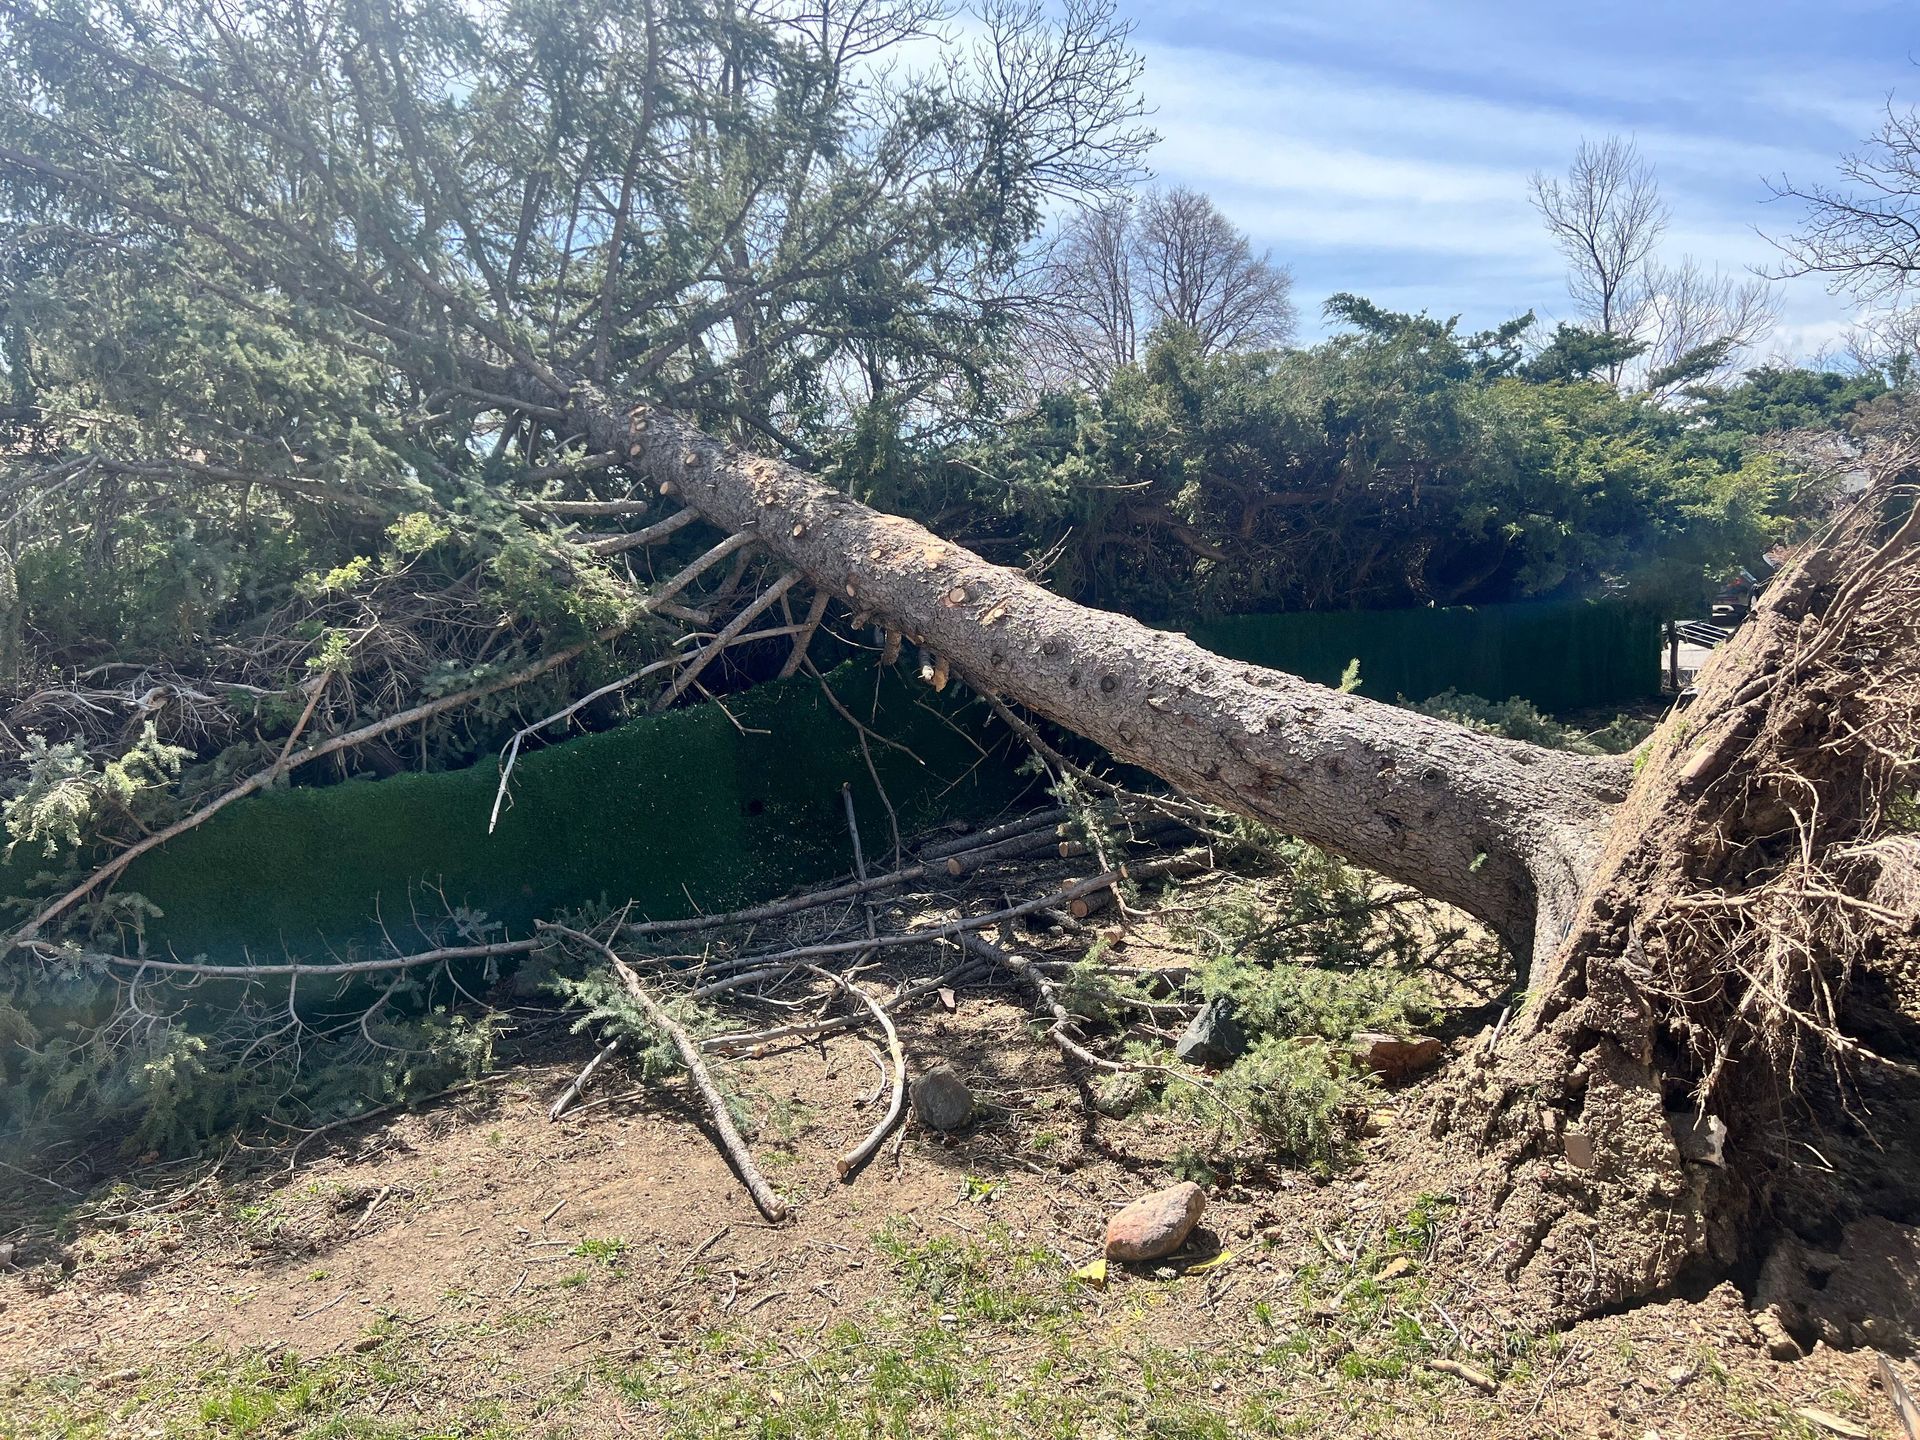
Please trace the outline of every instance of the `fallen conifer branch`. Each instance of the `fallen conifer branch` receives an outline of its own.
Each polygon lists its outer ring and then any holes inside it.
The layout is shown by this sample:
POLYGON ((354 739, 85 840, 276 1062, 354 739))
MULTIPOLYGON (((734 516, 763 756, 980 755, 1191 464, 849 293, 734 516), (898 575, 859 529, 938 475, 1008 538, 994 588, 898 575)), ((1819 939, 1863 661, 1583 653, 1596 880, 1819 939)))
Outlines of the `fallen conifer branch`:
POLYGON ((640 1006, 650 1022, 670 1039, 706 1107, 722 1147, 762 1214, 776 1225, 786 1219, 790 1211, 761 1174, 732 1120, 727 1105, 701 1058, 700 1047, 647 990, 631 967, 605 942, 570 927, 543 921, 538 924, 542 931, 561 934, 595 950, 605 958, 632 999, 640 1006))
POLYGON ((814 636, 823 620, 831 597, 824 591, 816 591, 805 619, 796 635, 792 649, 776 678, 783 680, 790 679, 796 674, 806 659, 814 636))
MULTIPOLYGON (((742 1058, 759 1058, 779 1044, 813 1040, 859 1027, 869 1022, 869 1015, 856 1012, 845 1015, 772 1027, 764 1030, 707 1037, 701 1042, 704 1049, 742 1058)), ((904 986, 882 1007, 891 1015, 909 1003, 936 992, 941 988, 967 983, 985 968, 975 960, 969 959, 938 976, 904 986)))
POLYGON ((1119 883, 1190 873, 1207 868, 1207 862, 1189 854, 1136 863, 1126 863, 1026 901, 975 917, 963 917, 923 929, 840 942, 825 942, 744 956, 709 967, 716 972, 759 971, 794 966, 817 958, 960 938, 969 933, 1106 890, 1119 883))
POLYGON ((548 1116, 550 1122, 558 1121, 579 1096, 595 1074, 621 1048, 622 1038, 617 1036, 599 1049, 550 1106, 548 1116))
POLYGON ((1246 1116, 1222 1099, 1218 1088, 1178 1066, 1111 1060, 1093 1053, 1082 1041, 1077 1021, 1058 998, 1053 983, 1029 962, 1012 955, 971 932, 961 939, 962 946, 1015 974, 1027 983, 1055 1021, 1048 1031, 1049 1038, 1065 1057, 1106 1072, 1155 1075, 1190 1086, 1244 1127, 1250 1124, 1246 1116))
POLYGON ((120 969, 244 981, 275 977, 342 977, 385 972, 460 961, 483 960, 528 953, 543 946, 538 938, 463 946, 445 946, 423 951, 368 960, 320 964, 293 961, 280 963, 232 965, 207 962, 167 961, 137 956, 124 956, 102 951, 76 951, 60 944, 28 937, 12 942, 20 947, 31 949, 50 959, 73 956, 120 969))
POLYGON ((643 547, 665 538, 701 519, 699 512, 691 508, 684 508, 641 530, 617 534, 591 537, 584 545, 587 550, 597 555, 605 556, 643 547))
MULTIPOLYGON (((504 748, 501 777, 489 819, 488 834, 494 833, 507 795, 508 785, 524 742, 543 729, 568 719, 591 703, 627 688, 653 675, 687 662, 686 657, 676 655, 649 663, 574 700, 560 710, 517 731, 504 748)), ((792 626, 718 638, 714 643, 717 648, 793 633, 792 626)))
POLYGON ((691 686, 712 660, 737 641, 748 625, 771 606, 802 578, 798 572, 789 571, 783 575, 729 621, 713 640, 699 651, 675 676, 672 682, 653 704, 652 709, 657 713, 669 707, 691 686))
MULTIPOLYGON (((127 847, 61 896, 47 904, 8 939, 9 949, 35 937, 41 928, 106 883, 120 875, 136 858, 199 826, 237 800, 266 789, 282 776, 314 761, 431 718, 483 697, 525 684, 575 659, 595 644, 613 638, 628 627, 622 623, 499 678, 427 701, 369 724, 313 744, 291 755, 283 754, 275 763, 249 776, 187 816, 127 847)), ((279 973, 301 973, 290 968, 279 973)))
POLYGON ((916 854, 924 861, 937 860, 990 845, 1011 838, 1024 835, 1069 819, 1069 812, 1063 807, 1052 807, 970 834, 917 847, 916 854))

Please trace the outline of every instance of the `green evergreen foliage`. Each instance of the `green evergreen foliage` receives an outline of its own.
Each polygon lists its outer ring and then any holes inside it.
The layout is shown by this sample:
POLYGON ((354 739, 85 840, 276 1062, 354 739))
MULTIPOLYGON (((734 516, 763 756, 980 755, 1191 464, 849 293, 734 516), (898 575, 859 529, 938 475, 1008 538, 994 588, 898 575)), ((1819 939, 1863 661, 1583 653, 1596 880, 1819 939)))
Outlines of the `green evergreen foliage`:
POLYGON ((1552 748, 1587 754, 1623 754, 1637 746, 1654 729, 1653 721, 1621 714, 1599 728, 1585 730, 1544 715, 1537 707, 1517 695, 1499 702, 1449 689, 1411 707, 1419 711, 1488 733, 1552 748))
POLYGON ((1171 1111, 1205 1118, 1220 1126, 1230 1144, 1253 1140, 1324 1175, 1345 1157, 1357 1135, 1356 1105, 1362 1102, 1366 1083, 1354 1075, 1345 1059, 1331 1058, 1325 1047, 1277 1037, 1262 1037, 1212 1083, 1212 1093, 1203 1097, 1185 1087, 1171 1086, 1163 1094, 1163 1104, 1171 1111))
POLYGON ((271 1022, 247 1002, 237 1006, 155 980, 145 986, 143 1013, 131 1016, 118 1005, 118 983, 77 964, 11 967, 0 1006, 0 1141, 23 1155, 63 1140, 110 1141, 124 1156, 182 1153, 219 1134, 252 1127, 265 1117, 310 1123, 420 1099, 487 1072, 492 1062, 494 1020, 451 1011, 445 1004, 423 1003, 404 1013, 409 994, 400 989, 369 1011, 365 1002, 344 1022, 291 1023, 283 995, 271 1022))
MULTIPOLYGON (((1726 568, 1802 531, 1822 497, 1752 437, 1783 425, 1839 427, 1875 400, 1872 383, 1783 371, 1656 405, 1594 383, 1607 342, 1563 329, 1529 360, 1526 317, 1481 334, 1341 295, 1329 305, 1341 333, 1300 351, 1219 354, 1170 327, 1098 394, 1030 396, 1022 368, 1023 271, 1051 210, 1125 187, 1148 147, 1127 25, 1101 0, 1046 6, 988 0, 948 66, 911 64, 935 19, 927 6, 744 7, 678 0, 400 0, 315 16, 296 4, 17 0, 0 20, 0 489, 16 500, 0 560, 0 672, 19 742, 6 760, 4 900, 18 916, 95 859, 209 800, 286 752, 603 637, 569 666, 351 750, 147 856, 74 921, 92 942, 157 953, 364 952, 400 937, 521 933, 536 915, 607 901, 662 915, 750 900, 842 868, 838 788, 852 782, 867 834, 885 834, 859 743, 806 685, 620 729, 626 697, 582 715, 589 738, 526 756, 499 831, 488 834, 496 748, 522 725, 666 655, 675 632, 640 618, 639 597, 714 543, 710 530, 624 551, 618 534, 660 517, 577 507, 636 495, 620 456, 582 457, 576 414, 513 389, 589 379, 621 403, 659 404, 1042 576, 1062 591, 1336 683, 1359 657, 1361 694, 1427 696, 1454 686, 1560 709, 1652 689, 1651 619, 1585 605, 1595 594, 1687 605, 1726 568), (1274 611, 1403 611, 1312 629, 1274 611), (1569 603, 1496 616, 1450 608, 1526 599, 1569 603)), ((138 1124, 137 1143, 167 1144, 275 1105, 329 1113, 414 1092, 484 1064, 489 1039, 413 986, 311 1056, 273 1036, 286 991, 125 993, 83 961, 13 955, 0 981, 0 1076, 21 1123, 138 1124)), ((1274 1026, 1333 1032, 1395 997, 1268 974, 1278 964, 1391 965, 1407 937, 1346 914, 1357 882, 1300 854, 1296 906, 1273 934, 1240 933, 1206 972, 1274 1026)), ((902 825, 1000 804, 1019 782, 887 684, 871 720, 927 760, 874 750, 902 825)), ((777 572, 751 554, 680 598, 730 613, 777 572)), ((703 678, 723 693, 776 671, 783 644, 721 660, 703 678)), ((1301 1116, 1270 1127, 1318 1147, 1328 1095, 1300 1071, 1301 1116)), ((1525 714, 1483 710, 1470 723, 1519 728, 1525 714)), ((1262 1044, 1276 1086, 1296 1060, 1262 1044)))
POLYGON ((1143 365, 1119 370, 1101 394, 1047 397, 1013 423, 874 489, 930 515, 1000 515, 971 538, 1010 557, 1050 556, 1050 581, 1073 597, 1181 626, 1249 612, 1397 608, 1626 592, 1669 610, 1697 602, 1718 574, 1804 532, 1823 498, 1752 442, 1785 421, 1840 426, 1869 384, 1793 371, 1794 381, 1764 375, 1753 397, 1741 385, 1667 406, 1586 377, 1609 364, 1614 342, 1564 329, 1531 361, 1521 359, 1528 316, 1483 334, 1461 334, 1452 322, 1387 312, 1357 297, 1340 296, 1329 310, 1348 330, 1312 348, 1279 353, 1203 355, 1174 332, 1155 336, 1143 365), (1825 409, 1784 403, 1794 386, 1823 395, 1825 409))
POLYGON ((80 849, 92 836, 103 813, 110 811, 136 818, 153 798, 172 784, 191 751, 159 740, 155 725, 148 720, 131 748, 101 764, 94 761, 81 741, 67 740, 50 745, 42 734, 30 733, 19 761, 25 772, 12 795, 0 803, 9 840, 2 854, 9 863, 22 844, 36 850, 42 860, 80 849))

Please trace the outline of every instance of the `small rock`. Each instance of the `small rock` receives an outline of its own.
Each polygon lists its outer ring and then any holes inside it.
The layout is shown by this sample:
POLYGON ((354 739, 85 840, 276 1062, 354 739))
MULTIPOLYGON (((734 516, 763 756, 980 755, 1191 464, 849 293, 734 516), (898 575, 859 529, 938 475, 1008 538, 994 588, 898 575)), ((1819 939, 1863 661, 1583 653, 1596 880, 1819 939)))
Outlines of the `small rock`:
POLYGON ((1437 1063, 1444 1053, 1444 1045, 1438 1038, 1423 1036, 1403 1038, 1381 1033, 1366 1032, 1353 1036, 1351 1053, 1357 1064, 1390 1080, 1405 1079, 1437 1063))
POLYGON ((1668 1111, 1667 1115, 1678 1149, 1685 1160, 1724 1168, 1724 1147, 1728 1132, 1725 1123, 1713 1115, 1702 1116, 1690 1111, 1668 1111))
POLYGON ((1202 1187, 1192 1182, 1182 1182, 1134 1201, 1110 1217, 1107 1229, 1106 1253, 1110 1258, 1126 1262, 1142 1262, 1160 1259, 1180 1249, 1198 1222, 1206 1203, 1202 1187))
POLYGON ((11 1268, 16 1264, 17 1242, 10 1242, 0 1243, 0 1269, 11 1268))
POLYGON ((1776 1311, 1770 1308, 1755 1311, 1752 1316, 1753 1326, 1772 1359, 1782 1361, 1795 1361, 1804 1357, 1805 1351, 1785 1327, 1776 1311))
POLYGON ((1109 1074, 1095 1086, 1095 1108, 1100 1114, 1109 1118, 1122 1118, 1130 1114, 1146 1097, 1147 1087, 1144 1078, 1135 1072, 1109 1074))
POLYGON ((1189 1063, 1211 1066, 1229 1065, 1245 1048, 1245 1037, 1236 1019, 1237 1005, 1232 997, 1222 995, 1208 1002, 1195 1017, 1177 1044, 1175 1050, 1176 1058, 1189 1063))
POLYGON ((973 1113, 974 1103, 970 1091, 951 1065, 942 1064, 931 1068, 912 1082, 911 1099, 916 1114, 921 1121, 932 1129, 944 1132, 957 1130, 967 1124, 973 1113))
POLYGON ((1694 1371, 1692 1367, 1687 1365, 1677 1365, 1667 1370, 1667 1380, 1676 1387, 1684 1385, 1693 1378, 1694 1371))
POLYGON ((1563 1136, 1564 1154, 1569 1164, 1576 1168, 1584 1170, 1592 1167, 1594 1159, 1594 1149, 1592 1136, 1578 1128, 1569 1128, 1563 1136))

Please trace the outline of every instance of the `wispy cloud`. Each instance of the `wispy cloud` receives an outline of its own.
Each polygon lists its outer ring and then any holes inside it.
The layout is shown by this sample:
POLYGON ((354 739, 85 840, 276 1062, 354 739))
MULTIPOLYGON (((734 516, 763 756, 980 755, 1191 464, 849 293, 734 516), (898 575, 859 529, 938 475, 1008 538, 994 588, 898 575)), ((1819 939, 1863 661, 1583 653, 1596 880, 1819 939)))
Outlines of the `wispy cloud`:
MULTIPOLYGON (((1776 256, 1759 229, 1785 229, 1793 217, 1767 207, 1766 176, 1829 173, 1836 155, 1871 129, 1888 90, 1915 76, 1898 49, 1887 50, 1890 24, 1914 28, 1907 12, 1867 0, 1813 6, 1750 7, 1717 0, 1677 8, 1630 0, 1597 12, 1484 0, 1438 6, 1403 0, 1309 0, 1256 8, 1199 0, 1154 14, 1141 30, 1149 95, 1164 139, 1153 160, 1163 178, 1208 189, 1258 241, 1293 266, 1305 307, 1337 289, 1360 289, 1387 303, 1492 321, 1530 307, 1550 315, 1566 308, 1563 267, 1526 199, 1529 173, 1562 168, 1581 137, 1630 132, 1657 167, 1674 217, 1666 249, 1735 271, 1765 265, 1776 256), (1790 26, 1773 11, 1805 9, 1790 26)), ((1784 335, 1804 352, 1830 341, 1845 324, 1842 303, 1804 282, 1783 287, 1784 335)))

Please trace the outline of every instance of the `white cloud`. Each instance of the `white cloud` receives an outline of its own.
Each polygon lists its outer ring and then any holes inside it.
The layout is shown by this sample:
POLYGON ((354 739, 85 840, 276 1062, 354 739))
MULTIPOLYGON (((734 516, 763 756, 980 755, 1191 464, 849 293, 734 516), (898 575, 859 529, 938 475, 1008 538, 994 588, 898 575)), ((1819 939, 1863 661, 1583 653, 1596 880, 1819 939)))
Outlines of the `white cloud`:
MULTIPOLYGON (((1152 159, 1162 178, 1207 189, 1233 218, 1295 269, 1304 309, 1332 290, 1354 288, 1400 308, 1466 312, 1469 324, 1487 323, 1530 307, 1545 314, 1567 309, 1562 263, 1526 198, 1529 173, 1563 166, 1582 137, 1629 132, 1658 170, 1674 219, 1663 251, 1734 271, 1766 266, 1776 255, 1758 227, 1787 228, 1793 216, 1766 209, 1764 175, 1829 171, 1837 148, 1803 120, 1812 111, 1870 116, 1877 97, 1849 108, 1826 74, 1811 74, 1775 93, 1759 72, 1728 85, 1743 106, 1763 98, 1800 124, 1753 126, 1738 134, 1691 123, 1696 108, 1672 107, 1654 123, 1622 124, 1620 96, 1604 104, 1599 62, 1580 69, 1581 83, 1544 101, 1540 82, 1503 89, 1487 77, 1540 63, 1537 56, 1472 55, 1472 34, 1454 35, 1444 57, 1428 56, 1429 73, 1297 60, 1288 56, 1159 41, 1146 43, 1147 90, 1163 140, 1152 159), (1475 74, 1434 79, 1442 62, 1480 67, 1475 74)), ((1393 29, 1380 48, 1402 50, 1432 29, 1419 5, 1391 6, 1409 25, 1390 21, 1382 0, 1357 0, 1335 16, 1296 6, 1264 22, 1269 36, 1343 41, 1352 53, 1378 24, 1393 29)), ((1796 286, 1781 337, 1807 354, 1845 328, 1843 303, 1796 286)), ((1678 84, 1678 68, 1650 62, 1636 71, 1643 87, 1678 84)), ((1699 92, 1709 79, 1693 72, 1688 81, 1699 92)))

